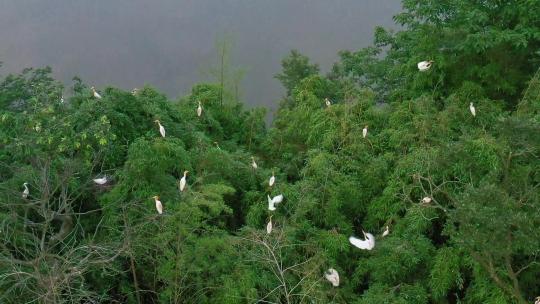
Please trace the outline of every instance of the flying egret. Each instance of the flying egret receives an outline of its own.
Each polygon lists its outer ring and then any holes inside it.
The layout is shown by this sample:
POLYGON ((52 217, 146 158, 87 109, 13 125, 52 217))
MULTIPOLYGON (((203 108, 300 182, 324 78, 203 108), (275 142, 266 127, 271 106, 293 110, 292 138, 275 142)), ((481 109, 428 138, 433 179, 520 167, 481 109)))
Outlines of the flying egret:
POLYGON ((431 61, 422 61, 417 64, 418 70, 422 72, 425 71, 429 70, 433 63, 433 61, 429 60, 431 61))
POLYGON ((474 106, 472 102, 471 102, 469 107, 470 111, 474 118, 476 115, 476 111, 474 106))
POLYGON ((272 215, 271 215, 268 223, 267 224, 266 228, 267 234, 270 234, 272 230, 273 226, 272 221, 272 215))
POLYGON ((269 180, 269 186, 271 187, 273 186, 275 182, 275 178, 274 171, 272 171, 272 175, 269 180))
POLYGON ((283 195, 281 194, 272 198, 268 195, 267 194, 268 204, 268 208, 270 211, 274 211, 276 210, 275 205, 281 203, 283 200, 283 195))
POLYGON ((389 226, 386 226, 386 228, 382 235, 382 237, 384 237, 388 235, 389 233, 389 226))
POLYGON ((26 199, 28 197, 29 193, 28 183, 26 182, 24 183, 23 184, 24 188, 25 188, 22 193, 22 198, 26 199))
POLYGON ((198 107, 196 111, 198 117, 200 117, 202 114, 202 110, 203 112, 202 106, 200 101, 198 101, 198 107))
POLYGON ((325 277, 334 287, 338 287, 340 282, 339 281, 339 276, 338 272, 334 269, 333 268, 329 268, 325 273, 325 277))
POLYGON ((367 250, 371 250, 374 248, 375 244, 375 240, 374 236, 370 233, 365 233, 367 232, 362 231, 364 235, 364 240, 362 240, 352 236, 350 237, 349 238, 350 243, 360 249, 367 250))
POLYGON ((158 124, 159 128, 159 131, 162 137, 165 138, 165 133, 166 135, 165 129, 161 124, 159 120, 155 120, 154 122, 158 124))
POLYGON ((429 204, 432 200, 432 198, 431 197, 427 197, 427 196, 423 198, 421 202, 424 204, 429 204))
POLYGON ((108 181, 107 176, 103 176, 103 177, 93 179, 93 181, 95 184, 102 185, 106 184, 108 181))
POLYGON ((325 103, 327 107, 330 107, 331 105, 331 103, 329 99, 327 98, 325 98, 325 103))
POLYGON ((179 183, 179 188, 181 192, 183 192, 186 185, 186 181, 187 173, 189 173, 189 171, 184 171, 184 174, 179 183))
POLYGON ((163 212, 163 206, 158 196, 154 196, 153 199, 154 197, 156 209, 159 214, 162 214, 163 212))
POLYGON ((368 125, 367 125, 363 128, 362 133, 363 138, 366 138, 368 131, 368 125))
POLYGON ((96 99, 100 99, 103 97, 96 91, 95 87, 91 87, 92 93, 93 93, 93 97, 98 98, 96 99))
POLYGON ((258 167, 257 163, 256 162, 254 157, 252 155, 251 160, 252 158, 252 163, 251 165, 253 169, 257 169, 258 167))

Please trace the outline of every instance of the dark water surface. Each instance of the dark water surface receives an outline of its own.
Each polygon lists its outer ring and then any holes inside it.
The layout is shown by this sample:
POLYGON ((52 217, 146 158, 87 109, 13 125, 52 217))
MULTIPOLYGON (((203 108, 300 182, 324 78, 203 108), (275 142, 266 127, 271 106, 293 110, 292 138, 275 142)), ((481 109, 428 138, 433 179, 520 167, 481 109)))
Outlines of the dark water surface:
POLYGON ((242 98, 248 105, 275 108, 284 90, 273 76, 280 71, 280 60, 294 47, 309 56, 326 71, 336 59, 337 50, 348 49, 352 50, 370 45, 373 37, 373 29, 376 25, 393 26, 392 16, 400 10, 400 1, 396 0, 161 0, 0 0, 0 61, 4 62, 0 74, 20 71, 23 67, 52 66, 56 76, 68 85, 73 76, 78 75, 86 82, 100 87, 107 84, 129 89, 149 83, 173 97, 186 94, 194 83, 208 79, 208 70, 217 63, 216 39, 228 35, 234 43, 231 53, 232 65, 246 69, 246 73, 242 85, 242 98))

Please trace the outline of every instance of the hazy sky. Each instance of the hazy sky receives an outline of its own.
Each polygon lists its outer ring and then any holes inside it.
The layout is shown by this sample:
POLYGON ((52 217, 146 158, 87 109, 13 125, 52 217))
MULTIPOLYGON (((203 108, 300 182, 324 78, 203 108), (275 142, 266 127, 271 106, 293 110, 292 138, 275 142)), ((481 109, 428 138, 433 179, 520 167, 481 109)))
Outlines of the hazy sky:
POLYGON ((51 66, 57 77, 69 85, 72 77, 78 75, 87 83, 97 86, 112 85, 129 90, 149 83, 173 97, 186 94, 192 85, 204 79, 204 72, 216 61, 217 55, 215 48, 216 39, 226 33, 233 37, 232 63, 248 70, 242 85, 243 99, 248 105, 264 105, 274 109, 284 90, 273 76, 280 71, 280 60, 292 49, 298 49, 327 70, 336 59, 337 51, 344 49, 354 50, 369 45, 372 41, 373 28, 377 25, 392 26, 392 16, 400 10, 400 1, 394 0, 141 0, 0 0, 0 61, 4 62, 0 74, 19 71, 26 67, 51 66))

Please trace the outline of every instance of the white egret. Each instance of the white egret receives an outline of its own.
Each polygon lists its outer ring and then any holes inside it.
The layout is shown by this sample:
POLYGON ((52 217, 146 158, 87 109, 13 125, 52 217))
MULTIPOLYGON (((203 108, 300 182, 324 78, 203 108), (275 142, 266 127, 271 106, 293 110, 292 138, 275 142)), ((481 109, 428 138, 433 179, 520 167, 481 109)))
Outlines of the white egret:
POLYGON ((253 156, 251 157, 252 161, 251 165, 253 169, 257 169, 258 167, 257 163, 256 162, 254 157, 253 156))
POLYGON ((274 171, 272 171, 272 175, 269 180, 269 186, 271 187, 273 186, 275 182, 275 178, 274 171))
POLYGON ((366 138, 368 131, 368 125, 367 125, 363 128, 362 133, 363 138, 366 138))
POLYGON ((60 103, 64 103, 64 98, 62 94, 60 101, 60 103))
POLYGON ((203 112, 202 106, 200 101, 198 101, 198 107, 196 111, 198 117, 200 117, 202 114, 202 110, 203 112))
POLYGON ((327 98, 325 98, 325 103, 327 107, 330 107, 331 105, 331 103, 329 99, 327 98))
POLYGON ((422 61, 417 64, 418 70, 422 72, 425 71, 429 70, 433 63, 433 61, 429 60, 431 61, 422 61))
POLYGON ((102 185, 106 184, 108 181, 108 180, 107 176, 103 176, 103 177, 93 179, 93 181, 95 184, 102 185))
POLYGON ((472 102, 471 102, 469 107, 470 111, 474 118, 476 115, 476 111, 474 106, 472 102))
POLYGON ((360 249, 367 250, 371 250, 374 248, 375 244, 375 240, 374 236, 370 233, 367 233, 363 231, 364 236, 364 240, 362 240, 352 236, 350 237, 349 238, 350 243, 360 249))
POLYGON ((270 216, 269 222, 267 224, 266 228, 267 234, 270 234, 273 228, 272 220, 272 216, 270 216))
POLYGON ((155 120, 154 122, 158 124, 159 128, 159 131, 162 137, 165 138, 166 133, 165 129, 161 124, 159 120, 155 120))
POLYGON ((389 233, 389 226, 386 226, 386 228, 382 235, 382 237, 384 237, 388 235, 389 233))
POLYGON ((186 184, 186 181, 187 173, 189 173, 189 171, 184 171, 184 174, 179 183, 179 188, 181 192, 183 192, 185 188, 186 184))
POLYGON ((162 214, 163 212, 163 206, 158 196, 154 196, 153 199, 154 197, 156 209, 159 214, 162 214))
POLYGON ((268 204, 268 208, 270 211, 274 211, 276 210, 275 205, 281 203, 283 200, 283 195, 281 194, 272 198, 268 195, 267 194, 268 204))
POLYGON ((134 88, 131 92, 132 95, 135 96, 138 94, 138 89, 136 88, 134 88))
POLYGON ((334 287, 338 287, 340 282, 339 279, 339 275, 337 271, 335 269, 331 268, 325 272, 325 277, 334 287))
POLYGON ((95 87, 91 87, 92 93, 93 93, 93 97, 98 98, 96 99, 100 99, 103 97, 96 91, 95 87))
POLYGON ((429 204, 432 200, 432 199, 431 197, 427 197, 427 196, 423 198, 421 202, 425 204, 429 204))
POLYGON ((29 193, 28 183, 26 182, 24 183, 23 184, 24 188, 25 188, 22 193, 22 198, 26 199, 28 197, 29 193))

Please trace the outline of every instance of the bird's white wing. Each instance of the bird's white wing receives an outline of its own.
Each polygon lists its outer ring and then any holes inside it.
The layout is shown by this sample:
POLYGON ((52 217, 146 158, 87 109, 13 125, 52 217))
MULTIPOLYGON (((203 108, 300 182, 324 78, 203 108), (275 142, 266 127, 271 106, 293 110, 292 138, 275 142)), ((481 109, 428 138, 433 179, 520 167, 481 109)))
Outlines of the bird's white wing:
POLYGON ((156 201, 156 209, 159 214, 162 214, 163 212, 163 207, 161 201, 157 200, 156 201))
POLYGON ((282 202, 284 197, 283 196, 282 194, 275 196, 272 200, 274 204, 278 204, 282 202))
POLYGON ((270 187, 274 185, 273 184, 275 183, 275 176, 272 176, 269 180, 269 185, 270 187))
POLYGON ((272 222, 271 220, 270 220, 267 225, 266 230, 267 230, 267 234, 270 234, 272 230, 273 227, 272 222))
POLYGON ((371 246, 369 241, 367 240, 362 240, 352 236, 348 238, 351 244, 360 249, 368 250, 372 249, 369 247, 371 246))
POLYGON ((183 191, 186 185, 186 179, 183 177, 180 181, 180 185, 179 185, 181 193, 183 191))
POLYGON ((165 137, 166 134, 165 129, 161 124, 159 127, 159 131, 162 137, 165 137))
POLYGON ((370 233, 366 233, 366 237, 368 244, 368 248, 365 249, 370 250, 374 248, 375 246, 375 237, 370 233))

